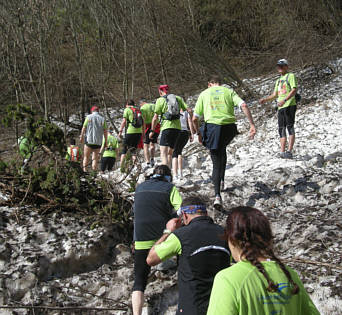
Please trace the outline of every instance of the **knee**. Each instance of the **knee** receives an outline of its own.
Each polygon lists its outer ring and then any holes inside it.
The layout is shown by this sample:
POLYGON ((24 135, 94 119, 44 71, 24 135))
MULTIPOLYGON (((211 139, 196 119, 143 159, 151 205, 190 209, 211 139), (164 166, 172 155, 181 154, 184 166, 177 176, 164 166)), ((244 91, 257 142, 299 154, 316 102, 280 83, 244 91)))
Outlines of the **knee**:
POLYGON ((279 130, 278 128, 280 138, 282 138, 286 137, 286 128, 284 127, 279 127, 279 130))
POLYGON ((295 133, 294 125, 289 125, 291 126, 287 126, 287 128, 289 135, 294 135, 295 133))

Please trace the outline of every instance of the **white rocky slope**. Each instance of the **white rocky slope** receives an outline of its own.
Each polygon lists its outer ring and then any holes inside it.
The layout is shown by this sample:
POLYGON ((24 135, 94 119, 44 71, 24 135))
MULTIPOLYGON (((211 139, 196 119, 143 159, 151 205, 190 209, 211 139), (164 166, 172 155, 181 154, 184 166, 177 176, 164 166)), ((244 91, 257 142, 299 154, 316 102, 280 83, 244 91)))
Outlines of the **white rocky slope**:
MULTIPOLYGON (((322 314, 342 314, 342 241, 342 150, 341 146, 342 124, 342 59, 322 68, 310 68, 299 73, 303 87, 301 92, 304 99, 297 112, 297 139, 293 161, 276 158, 279 146, 278 142, 276 112, 251 102, 251 110, 257 121, 258 131, 254 142, 247 138, 248 125, 243 117, 238 122, 241 133, 228 147, 228 162, 223 195, 225 209, 219 213, 211 208, 210 213, 219 223, 224 223, 226 210, 236 205, 250 205, 262 210, 271 220, 274 232, 276 248, 279 256, 287 260, 289 265, 298 271, 309 293, 322 314)), ((0 208, 0 304, 52 305, 65 306, 75 305, 117 308, 107 314, 129 314, 129 297, 133 279, 132 258, 128 247, 122 244, 121 231, 116 228, 97 228, 91 231, 85 218, 60 213, 40 218, 33 209, 0 208), (25 212, 17 222, 15 211, 25 212)), ((213 187, 210 182, 211 162, 207 153, 199 143, 188 144, 185 151, 187 169, 183 180, 176 183, 183 195, 194 192, 213 198, 213 187)), ((173 314, 177 300, 176 277, 174 269, 166 271, 154 269, 146 292, 147 300, 146 314, 173 314)), ((270 91, 274 77, 247 81, 263 94, 270 91)), ((119 181, 122 176, 118 170, 107 176, 110 180, 119 181)), ((119 188, 124 194, 128 190, 129 184, 127 179, 119 188)), ((26 314, 23 309, 19 314, 26 314)), ((141 174, 139 181, 144 180, 141 174)))

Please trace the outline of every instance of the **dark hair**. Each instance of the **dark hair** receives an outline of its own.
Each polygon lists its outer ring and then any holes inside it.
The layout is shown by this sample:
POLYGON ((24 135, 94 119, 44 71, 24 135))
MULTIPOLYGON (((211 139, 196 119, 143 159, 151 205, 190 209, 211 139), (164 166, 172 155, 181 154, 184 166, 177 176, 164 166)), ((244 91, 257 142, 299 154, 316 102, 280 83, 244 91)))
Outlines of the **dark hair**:
POLYGON ((197 205, 203 205, 207 206, 207 200, 202 197, 198 195, 191 195, 187 197, 182 201, 182 206, 197 205))
POLYGON ((273 247, 273 235, 269 221, 265 215, 260 211, 251 207, 237 207, 231 209, 226 222, 225 236, 233 245, 236 244, 242 249, 242 255, 262 273, 268 282, 268 286, 267 290, 271 292, 276 292, 278 288, 278 284, 275 284, 270 278, 263 266, 258 259, 260 257, 270 258, 276 262, 277 262, 280 267, 293 287, 292 290, 292 294, 297 294, 299 291, 299 287, 293 280, 288 270, 279 258, 274 254, 273 247))
POLYGON ((126 104, 130 106, 135 106, 135 104, 134 100, 130 99, 131 100, 127 100, 126 104))
POLYGON ((153 173, 151 176, 147 177, 147 179, 152 178, 154 174, 155 175, 159 175, 161 176, 157 179, 164 181, 168 181, 167 180, 164 176, 170 176, 172 182, 172 173, 170 168, 166 165, 159 165, 154 168, 153 173))
POLYGON ((75 145, 76 143, 75 139, 73 138, 69 140, 70 144, 71 145, 75 145))
POLYGON ((219 75, 212 75, 210 78, 209 76, 208 83, 217 84, 221 84, 221 79, 219 75))

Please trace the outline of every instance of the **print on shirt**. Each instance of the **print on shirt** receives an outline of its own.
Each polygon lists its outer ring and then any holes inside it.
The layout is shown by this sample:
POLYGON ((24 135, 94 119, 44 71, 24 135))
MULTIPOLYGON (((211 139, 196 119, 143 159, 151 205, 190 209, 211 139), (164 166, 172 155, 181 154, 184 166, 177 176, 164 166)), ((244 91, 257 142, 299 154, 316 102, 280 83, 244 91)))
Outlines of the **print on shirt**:
POLYGON ((280 304, 285 305, 289 304, 291 298, 291 294, 287 294, 283 292, 282 292, 285 288, 289 288, 291 287, 290 283, 279 283, 278 286, 277 292, 273 293, 274 294, 263 296, 262 294, 259 298, 259 301, 262 301, 263 304, 280 304))

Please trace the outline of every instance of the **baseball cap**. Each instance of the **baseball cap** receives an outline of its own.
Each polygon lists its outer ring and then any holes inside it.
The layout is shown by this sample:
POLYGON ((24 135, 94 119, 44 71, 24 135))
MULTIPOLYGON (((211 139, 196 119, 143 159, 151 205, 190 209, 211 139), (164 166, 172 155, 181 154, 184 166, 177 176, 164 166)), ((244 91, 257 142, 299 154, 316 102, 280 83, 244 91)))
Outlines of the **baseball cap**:
POLYGON ((98 112, 99 110, 99 108, 97 106, 93 106, 91 109, 91 112, 95 112, 93 111, 98 112))
POLYGON ((281 66, 288 65, 288 61, 285 59, 281 59, 277 61, 277 66, 281 66))
POLYGON ((169 89, 169 86, 167 85, 160 85, 159 88, 159 90, 164 92, 167 93, 169 89))

